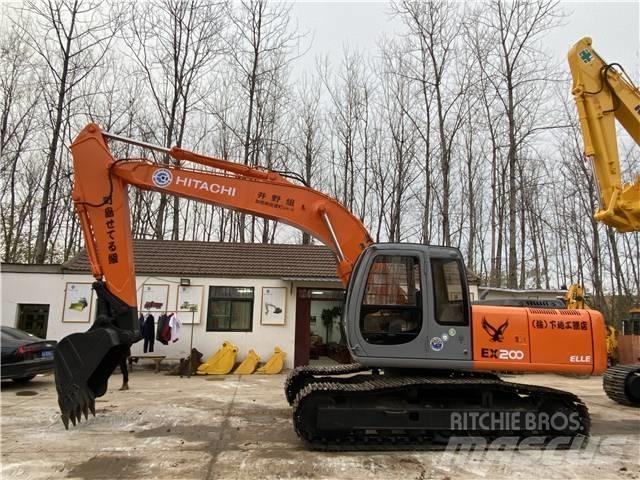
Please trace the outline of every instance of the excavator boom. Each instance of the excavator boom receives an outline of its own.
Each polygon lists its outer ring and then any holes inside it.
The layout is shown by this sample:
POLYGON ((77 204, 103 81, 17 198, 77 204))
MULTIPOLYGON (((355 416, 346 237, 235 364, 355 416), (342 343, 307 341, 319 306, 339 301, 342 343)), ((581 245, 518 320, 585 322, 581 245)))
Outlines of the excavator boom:
POLYGON ((128 191, 128 185, 184 197, 287 223, 309 233, 330 247, 338 258, 337 275, 347 284, 354 264, 360 254, 372 241, 362 223, 337 201, 308 187, 294 184, 277 173, 200 155, 178 148, 166 149, 120 137, 103 131, 95 124, 89 124, 78 136, 71 146, 74 162, 75 181, 72 196, 80 221, 95 282, 98 304, 96 321, 88 332, 73 334, 63 339, 58 345, 55 358, 56 381, 63 423, 80 421, 81 415, 93 411, 95 398, 105 393, 109 377, 131 344, 140 338, 137 316, 137 299, 128 191), (114 159, 107 144, 109 138, 160 151, 165 154, 166 163, 160 164, 143 159, 114 159), (209 168, 208 170, 170 165, 169 158, 209 168))
MULTIPOLYGON (((608 64, 593 50, 591 38, 585 37, 576 43, 567 54, 573 80, 572 91, 577 108, 580 126, 583 139, 585 156, 590 160, 599 191, 600 208, 594 215, 595 219, 622 232, 640 232, 640 173, 632 183, 623 183, 617 141, 615 120, 619 122, 635 142, 640 146, 640 91, 627 76, 619 64, 608 64)), ((625 405, 640 407, 640 365, 617 365, 608 369, 603 376, 603 388, 612 400, 625 405)), ((615 331, 608 336, 611 352, 614 347, 615 331)))
POLYGON ((607 63, 593 50, 591 38, 583 38, 572 47, 568 54, 568 60, 573 80, 572 91, 577 108, 580 126, 584 143, 584 155, 590 160, 599 191, 600 201, 600 208, 595 214, 595 219, 622 232, 640 231, 640 175, 637 175, 633 183, 623 183, 618 149, 615 120, 617 120, 637 144, 640 144, 640 91, 624 73, 620 65, 607 63))

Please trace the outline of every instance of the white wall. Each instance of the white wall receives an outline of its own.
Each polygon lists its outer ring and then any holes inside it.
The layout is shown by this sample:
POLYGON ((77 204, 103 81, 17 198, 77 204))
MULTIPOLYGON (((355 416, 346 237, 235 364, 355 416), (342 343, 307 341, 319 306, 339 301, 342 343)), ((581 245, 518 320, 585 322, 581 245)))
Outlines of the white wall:
MULTIPOLYGON (((203 353, 206 358, 216 351, 226 339, 239 347, 238 361, 243 360, 249 348, 253 348, 264 362, 270 357, 276 344, 286 353, 286 368, 292 368, 294 356, 296 291, 294 283, 275 279, 254 279, 204 278, 190 277, 191 285, 204 285, 204 298, 200 323, 193 326, 193 346, 203 353), (211 285, 254 287, 253 323, 251 332, 206 332, 206 321, 208 292, 211 285), (262 287, 286 287, 285 326, 261 325, 262 287)), ((86 331, 91 323, 62 323, 63 304, 66 282, 92 282, 93 278, 88 275, 18 273, 1 272, 0 277, 2 297, 2 325, 15 326, 17 321, 17 305, 21 303, 38 303, 50 305, 47 335, 48 339, 59 340, 70 333, 86 331)), ((154 345, 154 353, 176 358, 188 356, 191 324, 183 324, 179 341, 166 346, 156 341, 154 345)), ((138 276, 137 281, 139 292, 144 283, 169 285, 167 310, 176 310, 177 292, 179 285, 179 277, 160 277, 138 276)), ((142 340, 132 347, 132 354, 141 354, 143 350, 142 340)), ((184 321, 190 321, 190 312, 178 315, 184 321)))
MULTIPOLYGON (((287 368, 292 368, 294 355, 295 327, 295 290, 291 292, 287 283, 274 279, 240 279, 218 278, 195 278, 191 277, 191 285, 204 285, 204 301, 199 324, 193 325, 193 345, 207 358, 217 350, 226 339, 239 347, 238 360, 242 360, 249 349, 253 348, 264 362, 272 355, 275 346, 279 346, 287 354, 286 363, 287 368), (211 285, 220 286, 254 287, 254 297, 252 327, 252 332, 206 332, 206 325, 207 303, 209 289, 211 285), (261 325, 262 287, 283 287, 287 288, 284 326, 266 325, 261 325)), ((174 357, 184 357, 188 354, 190 337, 192 325, 183 322, 190 321, 191 313, 179 313, 179 318, 183 320, 180 339, 175 343, 166 346, 156 341, 154 346, 156 351, 174 357)), ((161 277, 169 284, 168 311, 176 310, 177 289, 179 285, 179 278, 161 277), (174 282, 170 284, 167 280, 174 282)), ((138 286, 144 282, 157 284, 164 283, 156 278, 143 277, 138 279, 138 286)), ((142 353, 143 342, 139 342, 132 349, 132 353, 142 353)))
MULTIPOLYGON (((338 288, 338 283, 282 281, 278 279, 216 278, 206 278, 190 277, 191 285, 204 285, 204 297, 200 323, 194 326, 193 345, 207 357, 216 351, 226 339, 239 347, 238 361, 242 360, 250 348, 254 349, 264 362, 268 359, 276 345, 286 352, 286 368, 292 368, 294 356, 296 287, 320 288, 338 288), (210 285, 254 287, 253 326, 252 332, 206 332, 207 299, 210 285), (261 325, 262 287, 286 287, 285 326, 261 325)), ((72 333, 86 331, 91 323, 62 323, 62 317, 66 282, 85 282, 90 283, 94 280, 90 275, 70 274, 16 273, 1 271, 0 276, 0 286, 2 305, 0 321, 3 325, 17 326, 17 304, 24 303, 50 304, 47 339, 59 340, 72 333)), ((156 341, 154 353, 174 358, 187 357, 189 349, 190 324, 183 324, 180 338, 176 343, 165 346, 156 341)), ((169 288, 167 311, 176 310, 177 293, 180 277, 161 277, 137 276, 139 299, 143 284, 168 284, 169 288)), ((324 302, 312 302, 312 307, 316 304, 320 311, 310 313, 318 318, 314 329, 324 337, 325 331, 321 318, 321 310, 329 305, 324 302)), ((140 354, 144 351, 142 340, 132 347, 132 354, 140 354)), ((332 334, 334 342, 340 339, 339 325, 336 320, 332 334)), ((180 314, 183 321, 189 319, 190 313, 180 314)), ((472 285, 471 289, 477 299, 477 287, 472 285)))
POLYGON ((49 314, 47 332, 47 339, 59 340, 65 336, 72 333, 86 330, 90 324, 86 323, 62 323, 62 316, 66 282, 92 282, 93 278, 89 275, 72 275, 29 273, 9 273, 2 271, 0 277, 2 298, 1 323, 8 326, 17 326, 18 316, 18 304, 49 304, 49 314))

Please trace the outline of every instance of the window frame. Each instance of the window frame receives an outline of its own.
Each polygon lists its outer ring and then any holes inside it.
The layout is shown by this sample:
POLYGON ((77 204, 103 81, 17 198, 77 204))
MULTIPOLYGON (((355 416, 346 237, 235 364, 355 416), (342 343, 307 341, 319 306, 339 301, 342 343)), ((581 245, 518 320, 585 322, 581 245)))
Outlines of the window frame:
POLYGON ((207 300, 207 313, 205 321, 205 331, 208 332, 243 332, 241 333, 253 332, 253 322, 255 298, 255 287, 222 285, 209 285, 209 290, 207 300), (249 325, 247 329, 226 328, 210 328, 209 323, 211 308, 211 301, 227 301, 232 303, 235 302, 250 303, 249 321, 249 325), (251 298, 233 297, 211 296, 212 289, 220 288, 241 289, 239 288, 251 289, 251 298))

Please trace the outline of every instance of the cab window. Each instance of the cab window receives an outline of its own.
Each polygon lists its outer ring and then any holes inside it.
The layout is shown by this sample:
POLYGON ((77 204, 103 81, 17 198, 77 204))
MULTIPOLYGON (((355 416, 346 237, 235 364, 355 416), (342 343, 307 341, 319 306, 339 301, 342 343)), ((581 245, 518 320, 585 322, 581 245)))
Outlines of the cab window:
POLYGON ((375 258, 369 272, 361 307, 360 320, 360 327, 363 337, 368 343, 386 345, 390 345, 406 343, 417 337, 422 327, 422 312, 420 263, 417 257, 394 255, 382 255, 375 258))
POLYGON ((454 259, 436 258, 432 258, 430 263, 432 272, 435 316, 437 323, 444 325, 468 325, 468 312, 466 306, 466 287, 463 281, 463 268, 459 261, 454 259))

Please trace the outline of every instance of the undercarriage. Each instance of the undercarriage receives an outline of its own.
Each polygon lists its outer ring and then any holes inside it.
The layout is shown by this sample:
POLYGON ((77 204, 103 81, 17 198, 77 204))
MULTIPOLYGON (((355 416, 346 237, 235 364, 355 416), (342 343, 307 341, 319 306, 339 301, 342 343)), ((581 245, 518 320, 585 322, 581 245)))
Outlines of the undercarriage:
POLYGON ((609 398, 622 405, 640 407, 640 365, 635 365, 619 365, 607 369, 603 376, 603 387, 605 392, 609 398))
POLYGON ((406 371, 377 372, 356 364, 332 367, 303 367, 296 369, 290 374, 285 387, 286 395, 293 407, 293 422, 297 433, 311 448, 319 450, 435 450, 445 448, 452 437, 479 437, 488 442, 508 438, 516 443, 525 442, 528 447, 542 447, 552 442, 555 447, 566 448, 575 445, 573 441, 588 438, 590 422, 587 406, 573 394, 550 388, 506 382, 492 374, 470 372, 406 371))

